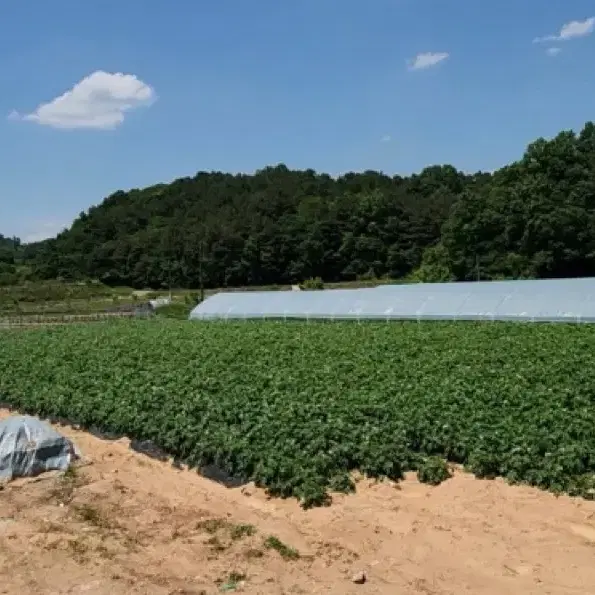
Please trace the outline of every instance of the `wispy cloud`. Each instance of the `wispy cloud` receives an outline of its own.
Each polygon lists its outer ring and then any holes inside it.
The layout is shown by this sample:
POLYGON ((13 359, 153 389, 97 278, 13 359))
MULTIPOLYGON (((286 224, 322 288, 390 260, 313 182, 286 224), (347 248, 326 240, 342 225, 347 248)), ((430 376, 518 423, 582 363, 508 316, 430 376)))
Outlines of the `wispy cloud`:
POLYGON ((562 51, 561 48, 557 47, 549 47, 551 48, 547 48, 546 53, 548 55, 554 57, 556 56, 562 51))
POLYGON ((40 105, 34 112, 22 115, 13 110, 9 115, 9 119, 31 121, 39 124, 56 128, 69 129, 85 128, 90 129, 114 129, 124 121, 125 113, 141 106, 150 104, 156 97, 153 89, 134 75, 96 71, 77 83, 68 91, 48 102, 40 105))
POLYGON ((590 35, 595 29, 595 17, 591 17, 581 21, 575 20, 567 23, 562 26, 560 32, 556 35, 547 35, 542 37, 538 37, 533 40, 533 43, 539 43, 555 41, 566 41, 590 35))
POLYGON ((421 70, 433 67, 450 57, 448 52, 426 52, 419 54, 412 59, 408 63, 410 70, 421 70))
POLYGON ((384 143, 388 143, 389 142, 392 140, 390 135, 385 135, 381 137, 380 142, 384 143))

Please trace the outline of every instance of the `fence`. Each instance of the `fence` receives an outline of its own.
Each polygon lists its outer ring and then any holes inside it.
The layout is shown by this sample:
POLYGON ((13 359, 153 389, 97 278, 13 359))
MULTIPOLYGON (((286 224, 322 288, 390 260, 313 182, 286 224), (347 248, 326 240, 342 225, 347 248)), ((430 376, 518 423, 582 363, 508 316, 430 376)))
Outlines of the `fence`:
POLYGON ((140 313, 133 311, 126 311, 124 312, 115 312, 105 313, 105 312, 86 314, 62 315, 33 315, 13 316, 0 318, 0 329, 29 327, 49 325, 57 325, 77 323, 100 322, 112 319, 126 318, 145 317, 144 313, 140 313))

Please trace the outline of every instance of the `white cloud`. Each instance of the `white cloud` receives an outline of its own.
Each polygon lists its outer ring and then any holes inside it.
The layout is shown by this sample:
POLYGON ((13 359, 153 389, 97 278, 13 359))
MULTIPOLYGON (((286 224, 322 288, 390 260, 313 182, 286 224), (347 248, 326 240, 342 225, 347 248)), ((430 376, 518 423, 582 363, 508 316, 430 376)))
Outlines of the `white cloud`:
POLYGON ((21 119, 56 128, 67 129, 85 128, 90 129, 113 129, 122 123, 126 112, 151 103, 156 97, 153 89, 134 75, 119 73, 109 73, 102 71, 95 71, 76 84, 68 91, 49 102, 42 104, 31 114, 20 115, 14 111, 9 115, 9 119, 21 119))
POLYGON ((547 55, 552 56, 552 57, 556 56, 561 52, 561 48, 555 47, 551 47, 546 50, 547 55))
POLYGON ((391 141, 391 136, 389 135, 384 135, 380 140, 381 142, 386 143, 391 141))
POLYGON ((30 225, 21 239, 25 243, 29 243, 38 242, 55 236, 70 225, 63 222, 51 221, 44 221, 42 222, 38 222, 30 225))
POLYGON ((549 35, 542 37, 538 37, 533 40, 534 43, 537 43, 553 41, 566 41, 577 38, 584 37, 591 34, 595 29, 595 17, 591 17, 581 21, 571 21, 563 25, 558 35, 549 35))
POLYGON ((409 70, 420 70, 429 68, 435 66, 449 57, 449 53, 445 52, 437 52, 435 53, 429 52, 418 54, 414 59, 409 62, 409 70))

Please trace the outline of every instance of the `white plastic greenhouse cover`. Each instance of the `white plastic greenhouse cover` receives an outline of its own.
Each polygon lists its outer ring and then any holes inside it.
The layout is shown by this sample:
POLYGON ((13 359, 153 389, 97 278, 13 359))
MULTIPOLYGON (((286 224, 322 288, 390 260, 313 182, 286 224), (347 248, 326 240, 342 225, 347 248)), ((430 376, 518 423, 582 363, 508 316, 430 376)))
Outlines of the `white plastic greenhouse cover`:
POLYGON ((425 320, 475 320, 569 322, 595 322, 595 278, 532 280, 420 284, 384 285, 372 288, 314 291, 223 292, 213 295, 194 308, 189 319, 327 319, 383 320, 400 319, 425 320))

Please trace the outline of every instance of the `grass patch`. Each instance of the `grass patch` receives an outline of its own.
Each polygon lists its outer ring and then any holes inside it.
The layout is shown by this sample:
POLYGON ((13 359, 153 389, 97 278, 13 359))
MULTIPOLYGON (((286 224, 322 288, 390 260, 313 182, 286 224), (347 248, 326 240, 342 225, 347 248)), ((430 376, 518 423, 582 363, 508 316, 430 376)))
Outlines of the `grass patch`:
POLYGON ((80 538, 75 538, 77 539, 72 539, 67 542, 68 548, 72 555, 75 560, 80 563, 85 561, 89 550, 89 546, 80 538))
POLYGON ((88 478, 80 472, 78 468, 72 465, 56 479, 48 494, 50 499, 60 504, 69 504, 73 499, 75 490, 88 482, 88 478))
POLYGON ((216 552, 220 552, 228 549, 228 545, 222 542, 219 536, 213 535, 206 542, 212 550, 216 552))
POLYGON ((193 307, 192 305, 184 303, 174 303, 162 306, 161 306, 155 310, 158 317, 182 320, 187 320, 191 311, 193 307))
POLYGON ((225 531, 229 533, 229 537, 234 541, 239 540, 245 537, 251 536, 256 533, 256 528, 250 524, 234 524, 223 518, 210 518, 198 522, 195 527, 197 530, 206 532, 213 535, 221 531, 225 531))
POLYGON ((251 549, 246 550, 244 554, 244 556, 248 559, 258 559, 263 557, 264 556, 264 552, 262 550, 254 548, 249 548, 251 549))
POLYGON ((256 533, 256 529, 253 525, 249 524, 238 524, 230 527, 230 535, 232 540, 238 540, 244 537, 251 536, 256 533))
POLYGON ((219 585, 219 590, 223 592, 227 592, 236 590, 242 582, 246 580, 247 576, 245 573, 235 571, 231 571, 225 579, 221 579, 215 582, 219 585))
POLYGON ((112 527, 112 524, 102 511, 89 504, 85 503, 79 505, 73 506, 73 510, 79 520, 98 528, 107 529, 112 527))
POLYGON ((296 549, 285 544, 280 539, 275 536, 270 536, 265 539, 264 543, 264 547, 268 549, 272 549, 276 551, 280 554, 283 559, 288 560, 295 560, 300 558, 300 553, 296 549))
POLYGON ((204 531, 208 533, 213 534, 223 529, 228 528, 229 524, 227 520, 220 518, 213 518, 200 521, 196 524, 196 529, 199 530, 204 531))

